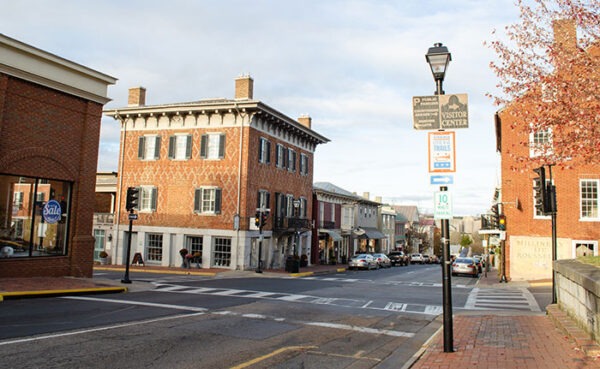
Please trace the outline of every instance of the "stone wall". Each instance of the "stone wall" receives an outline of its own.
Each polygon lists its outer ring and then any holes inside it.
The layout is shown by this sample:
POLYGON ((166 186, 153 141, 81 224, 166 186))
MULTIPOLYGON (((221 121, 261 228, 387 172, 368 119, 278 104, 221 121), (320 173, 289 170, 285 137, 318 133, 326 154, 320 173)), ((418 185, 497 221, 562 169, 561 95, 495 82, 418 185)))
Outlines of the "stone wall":
POLYGON ((564 311, 577 322, 578 325, 591 335, 594 340, 600 343, 600 267, 582 263, 576 260, 573 259, 569 260, 559 260, 554 263, 554 269, 556 273, 557 301, 560 309, 564 311))

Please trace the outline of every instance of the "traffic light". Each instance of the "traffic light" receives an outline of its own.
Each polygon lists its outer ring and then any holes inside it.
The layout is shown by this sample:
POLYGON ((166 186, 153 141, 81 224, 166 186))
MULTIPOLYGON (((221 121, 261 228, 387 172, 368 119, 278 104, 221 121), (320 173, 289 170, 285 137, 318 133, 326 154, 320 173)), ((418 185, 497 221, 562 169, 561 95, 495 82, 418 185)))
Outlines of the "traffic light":
POLYGON ((491 225, 491 228, 496 229, 498 229, 498 217, 499 213, 498 204, 494 204, 491 208, 491 217, 490 221, 491 225))
POLYGON ((498 218, 498 229, 501 231, 505 231, 506 229, 506 217, 504 214, 500 214, 498 218))
POLYGON ((255 215, 255 225, 256 227, 260 227, 261 225, 261 215, 260 211, 257 211, 255 215))
POLYGON ((126 210, 129 211, 138 208, 139 194, 139 188, 133 187, 128 187, 127 189, 126 202, 126 210))
POLYGON ((545 174, 545 168, 542 166, 533 170, 539 176, 534 179, 535 203, 535 207, 537 211, 542 214, 546 214, 548 209, 547 192, 545 174))
POLYGON ((262 212, 261 215, 261 227, 264 227, 266 224, 268 217, 268 212, 262 212))

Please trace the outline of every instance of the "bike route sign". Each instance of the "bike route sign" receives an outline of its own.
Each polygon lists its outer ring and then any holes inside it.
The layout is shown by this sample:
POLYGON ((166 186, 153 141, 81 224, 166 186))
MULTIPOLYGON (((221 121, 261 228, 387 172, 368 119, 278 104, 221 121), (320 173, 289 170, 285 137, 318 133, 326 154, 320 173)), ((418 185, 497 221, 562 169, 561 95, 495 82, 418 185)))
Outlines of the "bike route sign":
POLYGON ((451 131, 442 131, 438 132, 428 132, 429 160, 429 173, 452 173, 456 171, 455 158, 455 132, 451 131))

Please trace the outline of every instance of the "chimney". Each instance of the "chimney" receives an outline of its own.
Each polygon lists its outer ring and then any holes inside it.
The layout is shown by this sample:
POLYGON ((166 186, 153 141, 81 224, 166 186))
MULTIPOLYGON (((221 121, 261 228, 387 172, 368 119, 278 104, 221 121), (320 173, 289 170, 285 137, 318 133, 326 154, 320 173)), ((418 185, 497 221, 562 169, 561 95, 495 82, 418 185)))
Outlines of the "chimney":
POLYGON ((573 19, 559 19, 552 22, 554 35, 555 44, 558 48, 563 49, 566 51, 571 51, 575 50, 577 46, 577 42, 576 25, 573 19))
POLYGON ((369 200, 370 196, 370 193, 368 192, 363 192, 363 198, 369 200))
POLYGON ((244 75, 239 77, 235 79, 235 100, 242 99, 253 99, 253 79, 248 75, 244 75))
POLYGON ((304 114, 298 118, 298 122, 304 126, 310 129, 311 129, 312 118, 308 115, 304 114))
POLYGON ((145 104, 146 89, 143 87, 136 87, 134 88, 130 88, 129 90, 128 101, 128 106, 144 106, 145 104))
POLYGON ((380 196, 376 196, 375 198, 375 202, 382 203, 382 197, 380 196))

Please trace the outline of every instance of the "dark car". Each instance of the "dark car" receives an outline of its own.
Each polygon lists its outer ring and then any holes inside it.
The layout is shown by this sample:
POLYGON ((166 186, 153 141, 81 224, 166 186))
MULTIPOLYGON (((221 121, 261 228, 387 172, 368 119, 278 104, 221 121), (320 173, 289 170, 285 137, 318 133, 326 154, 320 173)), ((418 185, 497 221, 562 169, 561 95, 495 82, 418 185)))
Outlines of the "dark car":
POLYGON ((391 262, 392 266, 394 266, 398 265, 403 266, 408 265, 408 258, 404 252, 402 251, 392 251, 387 255, 391 262))

